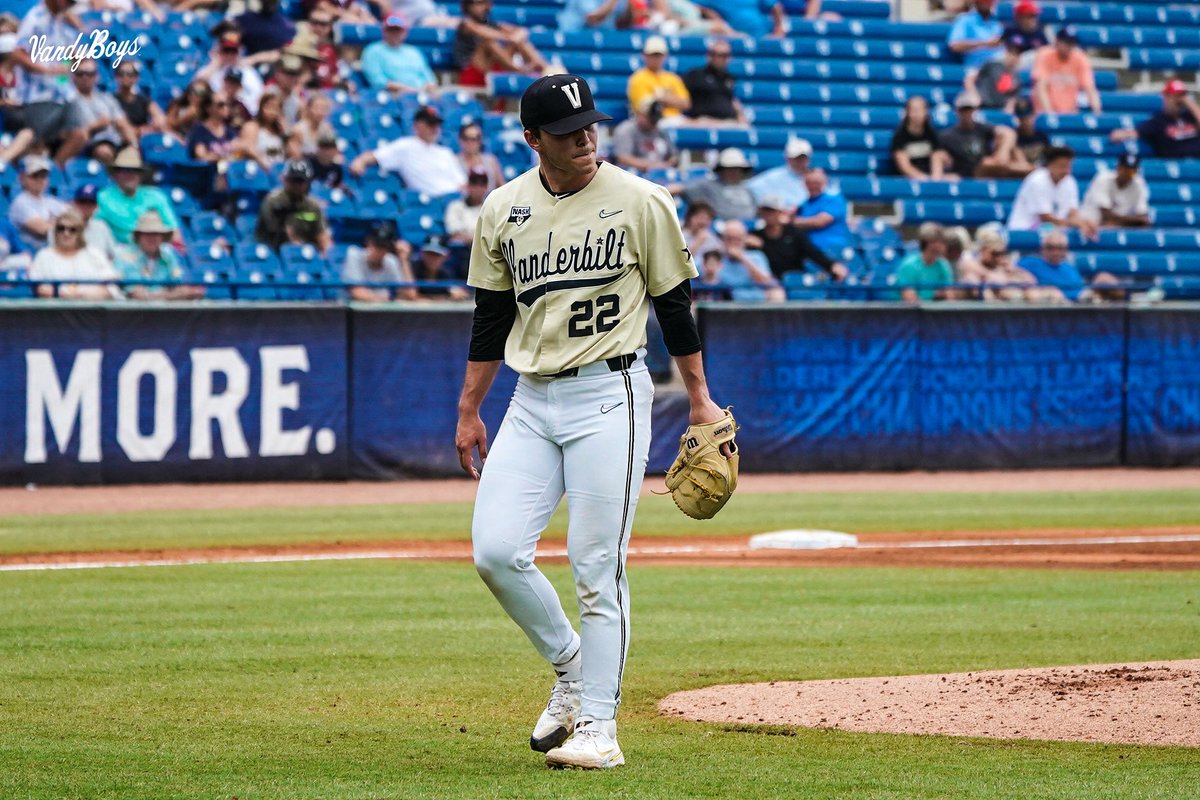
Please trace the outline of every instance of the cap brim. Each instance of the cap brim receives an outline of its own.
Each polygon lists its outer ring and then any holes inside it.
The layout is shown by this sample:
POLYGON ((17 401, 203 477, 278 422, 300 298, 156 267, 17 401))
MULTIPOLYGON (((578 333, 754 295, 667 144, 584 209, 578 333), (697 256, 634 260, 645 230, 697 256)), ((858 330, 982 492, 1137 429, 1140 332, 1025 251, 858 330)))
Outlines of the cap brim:
POLYGON ((587 110, 552 123, 541 125, 540 129, 553 135, 562 135, 574 132, 598 122, 612 120, 610 116, 594 109, 587 110))

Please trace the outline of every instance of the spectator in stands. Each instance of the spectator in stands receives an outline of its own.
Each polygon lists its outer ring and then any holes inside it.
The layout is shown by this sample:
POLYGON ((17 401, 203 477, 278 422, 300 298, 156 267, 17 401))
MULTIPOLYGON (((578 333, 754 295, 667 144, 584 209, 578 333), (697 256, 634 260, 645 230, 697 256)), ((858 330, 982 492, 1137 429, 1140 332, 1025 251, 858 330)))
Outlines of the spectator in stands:
MULTIPOLYGON (((453 281, 458 279, 446 266, 450 251, 441 238, 436 236, 430 238, 421 248, 414 269, 415 276, 418 281, 440 282, 453 281)), ((421 299, 434 300, 442 299, 456 301, 466 300, 470 295, 463 286, 437 287, 421 286, 417 288, 421 299)))
POLYGON ((650 15, 649 27, 665 35, 691 36, 696 35, 730 36, 736 33, 715 11, 691 0, 651 0, 652 11, 650 15))
POLYGON ((983 290, 978 299, 988 301, 1066 302, 1060 290, 1051 286, 1038 286, 1032 274, 1014 264, 1003 230, 997 223, 990 223, 977 230, 974 253, 965 255, 955 273, 958 283, 983 285, 983 290))
POLYGON ((1042 233, 1040 254, 1026 256, 1019 261, 1019 267, 1029 272, 1041 286, 1057 287, 1067 300, 1074 302, 1092 302, 1108 298, 1121 299, 1121 291, 1108 288, 1118 283, 1115 277, 1105 272, 1097 273, 1089 285, 1071 261, 1067 236, 1060 229, 1050 229, 1042 233))
POLYGON ((286 243, 311 244, 324 254, 332 244, 332 237, 322 208, 309 194, 314 173, 307 161, 293 160, 288 162, 284 171, 282 187, 269 193, 262 202, 255 229, 255 239, 276 249, 286 243))
POLYGON ((705 252, 698 260, 699 264, 698 269, 699 273, 698 278, 693 285, 693 299, 699 301, 731 300, 731 290, 707 289, 703 287, 717 285, 721 283, 720 277, 724 258, 722 251, 719 247, 705 252))
POLYGON ((1124 153, 1117 161, 1116 170, 1100 170, 1094 177, 1085 194, 1080 215, 1095 226, 1107 228, 1135 228, 1146 227, 1151 224, 1148 185, 1139 172, 1140 159, 1135 153, 1124 153))
POLYGON ((407 187, 436 197, 460 191, 466 182, 466 174, 457 156, 448 148, 439 143, 443 120, 436 108, 424 105, 417 113, 414 120, 414 135, 401 138, 360 155, 351 162, 350 171, 353 176, 361 176, 369 166, 377 164, 383 172, 398 172, 407 187))
POLYGON ((447 206, 444 217, 445 228, 452 242, 470 247, 483 202, 489 192, 489 174, 484 170, 476 167, 469 170, 464 197, 451 201, 447 206))
MULTIPOLYGON (((312 66, 312 82, 315 88, 328 89, 334 88, 345 83, 346 71, 341 63, 338 51, 333 39, 333 15, 326 11, 318 9, 306 20, 308 37, 301 45, 308 44, 314 51, 315 59, 310 59, 312 66)), ((305 54, 293 51, 292 47, 284 47, 283 56, 294 55, 298 58, 305 54)), ((410 15, 409 21, 419 25, 410 15)))
POLYGON ((739 219, 728 219, 724 223, 721 230, 721 250, 723 257, 714 280, 705 282, 718 283, 733 289, 733 300, 765 300, 771 302, 780 302, 786 299, 784 291, 770 270, 766 257, 761 251, 747 249, 747 228, 739 219))
POLYGON ((84 237, 89 247, 101 253, 111 262, 116 256, 117 244, 111 229, 106 222, 97 216, 99 187, 93 183, 86 183, 76 189, 72 205, 80 214, 85 224, 84 237))
POLYGON ((642 104, 634 110, 634 115, 617 125, 611 136, 610 145, 613 161, 620 167, 646 172, 650 170, 673 167, 677 164, 678 156, 674 143, 659 127, 659 119, 662 109, 660 101, 649 97, 642 100, 642 104))
POLYGON ((717 13, 735 33, 757 39, 768 36, 783 37, 788 33, 787 19, 782 3, 777 0, 754 0, 750 3, 745 0, 699 0, 701 5, 717 13))
POLYGON ((683 82, 691 100, 691 106, 685 112, 690 124, 699 126, 746 125, 747 119, 744 109, 735 96, 735 78, 729 70, 732 49, 728 40, 716 39, 709 42, 706 65, 692 70, 683 75, 683 82))
POLYGON ((200 108, 201 118, 192 128, 188 135, 186 146, 189 158, 217 165, 218 172, 223 176, 225 165, 234 158, 239 131, 231 120, 231 106, 233 101, 226 96, 217 94, 209 94, 202 99, 200 108))
POLYGON ((214 93, 223 91, 225 80, 231 71, 236 70, 240 87, 236 96, 251 115, 256 114, 264 87, 263 83, 256 70, 239 68, 239 63, 242 45, 241 35, 235 30, 226 30, 210 52, 210 62, 195 74, 197 79, 206 81, 214 93))
POLYGON ((796 137, 790 137, 784 147, 785 164, 767 170, 751 178, 747 184, 758 201, 761 210, 761 201, 769 195, 789 204, 789 210, 793 213, 809 196, 805 181, 811 167, 812 145, 808 140, 796 137))
POLYGON ((944 256, 954 272, 958 273, 960 264, 967 255, 967 251, 971 245, 971 237, 969 232, 964 226, 946 226, 943 231, 946 247, 944 256))
POLYGON ((415 27, 428 27, 445 28, 456 27, 459 21, 457 17, 443 13, 433 0, 396 0, 391 5, 392 11, 401 13, 407 17, 415 27))
POLYGON ((1001 39, 1003 32, 1003 25, 994 15, 995 0, 975 0, 974 8, 958 16, 955 20, 948 35, 948 45, 950 50, 961 57, 964 65, 969 69, 977 70, 989 61, 1002 58, 1001 39))
POLYGON ((807 262, 811 261, 836 281, 844 280, 849 272, 845 265, 832 259, 812 243, 807 234, 791 222, 796 207, 780 195, 768 195, 759 200, 758 211, 761 224, 750 241, 751 245, 762 251, 773 274, 780 279, 789 271, 807 271, 807 262))
POLYGON ((1095 114, 1102 113, 1101 101, 1096 87, 1093 68, 1087 55, 1078 45, 1078 36, 1072 27, 1066 26, 1059 29, 1054 44, 1037 50, 1032 71, 1035 92, 1034 96, 1036 109, 1045 113, 1071 114, 1079 112, 1079 95, 1081 91, 1086 95, 1090 112, 1095 114))
POLYGON ((22 119, 20 127, 31 129, 37 141, 46 144, 61 168, 87 144, 87 138, 77 110, 71 102, 72 91, 68 77, 74 62, 34 62, 29 49, 35 38, 42 46, 52 48, 73 46, 83 27, 71 8, 72 0, 43 0, 31 7, 22 19, 16 34, 18 46, 14 48, 10 57, 17 68, 15 72, 22 119))
POLYGON ((1163 109, 1135 127, 1114 130, 1109 137, 1113 142, 1125 142, 1140 138, 1148 144, 1157 158, 1200 158, 1200 105, 1189 95, 1186 85, 1178 79, 1167 81, 1163 91, 1163 109))
POLYGON ((667 42, 662 36, 650 36, 645 41, 642 52, 644 65, 630 76, 627 86, 627 95, 630 107, 636 109, 647 99, 658 100, 662 110, 661 128, 671 128, 686 120, 683 114, 691 107, 691 97, 683 81, 677 74, 665 69, 665 63, 668 53, 667 42))
POLYGON ((310 18, 315 13, 324 12, 341 22, 370 24, 378 22, 366 4, 353 0, 302 0, 301 7, 304 16, 310 18))
POLYGON ((688 204, 682 226, 685 242, 692 256, 694 263, 701 263, 705 255, 712 251, 720 252, 720 243, 713 229, 716 215, 712 206, 702 200, 688 204))
POLYGON ((146 210, 156 210, 164 221, 175 231, 174 242, 182 247, 183 241, 179 231, 179 223, 171 202, 167 195, 158 187, 141 185, 144 167, 141 157, 137 150, 131 147, 120 151, 109 169, 113 182, 98 193, 98 206, 97 217, 107 224, 118 244, 129 244, 132 240, 132 234, 137 221, 146 210))
POLYGON ((200 112, 201 103, 205 97, 212 94, 212 90, 205 81, 193 80, 183 94, 171 101, 166 111, 167 127, 170 132, 180 138, 186 139, 192 127, 201 119, 200 112))
POLYGON ((1071 173, 1075 153, 1070 147, 1050 147, 1045 153, 1045 166, 1034 170, 1022 182, 1014 201, 1008 222, 1009 231, 1037 230, 1047 225, 1068 228, 1077 228, 1085 237, 1092 238, 1096 233, 1096 224, 1080 215, 1080 197, 1078 185, 1071 173))
POLYGON ((424 55, 414 46, 405 43, 411 24, 405 17, 396 12, 385 17, 383 24, 383 40, 368 44, 362 55, 362 71, 370 87, 376 89, 386 89, 394 94, 401 94, 432 90, 436 88, 437 80, 424 55))
POLYGON ((153 132, 165 132, 167 128, 167 120, 161 107, 148 96, 139 91, 138 83, 142 68, 137 62, 125 61, 114 71, 118 87, 115 97, 129 123, 134 129, 138 137, 153 132))
POLYGON ((127 120, 119 102, 112 94, 97 89, 98 69, 96 62, 90 59, 82 59, 71 78, 76 93, 72 102, 88 139, 82 154, 106 165, 110 164, 120 148, 138 142, 137 133, 127 120))
POLYGON ((1037 114, 1030 99, 1021 97, 1014 102, 1013 112, 1017 119, 1016 138, 1016 149, 1030 166, 1039 163, 1043 160, 1045 150, 1051 146, 1048 135, 1036 127, 1037 114))
POLYGON ((579 31, 588 28, 604 30, 615 30, 618 26, 618 19, 625 11, 625 5, 617 0, 568 0, 557 15, 558 29, 565 32, 579 31))
POLYGON ((956 126, 939 131, 938 144, 951 156, 953 173, 963 177, 1022 177, 1034 169, 1016 149, 1016 135, 1012 128, 1005 126, 994 126, 977 121, 975 114, 979 106, 979 98, 975 93, 961 92, 955 101, 957 120, 956 126))
POLYGON ((54 219, 67 210, 67 204, 47 191, 51 162, 45 156, 31 155, 23 159, 19 180, 22 190, 14 197, 8 210, 8 219, 19 231, 23 245, 35 250, 47 246, 54 219))
POLYGON ((332 102, 328 96, 322 92, 317 91, 308 96, 299 121, 293 126, 288 143, 288 155, 293 159, 305 157, 316 152, 317 143, 322 136, 331 135, 336 136, 336 131, 328 120, 332 110, 332 102))
POLYGON ((1018 45, 1022 54, 1035 51, 1040 48, 1048 45, 1050 41, 1040 20, 1040 9, 1034 0, 1020 0, 1013 7, 1014 24, 1006 28, 1003 35, 1006 42, 1012 42, 1018 45))
POLYGON ((700 179, 686 185, 674 185, 670 187, 673 194, 682 194, 689 205, 699 202, 707 204, 713 209, 718 219, 725 220, 731 219, 750 220, 756 216, 756 200, 745 182, 753 166, 740 148, 729 147, 721 151, 714 169, 715 177, 700 179))
POLYGON ((296 25, 280 12, 280 0, 258 0, 258 11, 253 10, 253 6, 248 6, 245 12, 233 19, 240 32, 247 56, 252 56, 268 51, 278 51, 296 36, 296 25))
POLYGON ((895 284, 902 288, 901 297, 904 302, 915 303, 922 301, 953 299, 954 274, 950 264, 945 257, 946 243, 944 228, 934 221, 921 224, 918 234, 919 251, 908 256, 898 265, 895 284))
POLYGON ((327 131, 318 138, 318 146, 315 154, 309 155, 306 159, 312 169, 314 182, 331 189, 342 187, 344 180, 344 158, 339 148, 337 136, 331 131, 327 131))
POLYGON ((275 65, 268 84, 280 92, 283 99, 283 112, 286 123, 289 127, 294 125, 299 121, 305 104, 310 94, 305 86, 305 70, 304 61, 298 56, 285 53, 275 65))
POLYGON ((398 252, 399 244, 394 224, 385 220, 374 224, 368 233, 363 247, 352 246, 347 249, 346 258, 341 271, 342 282, 348 284, 359 284, 349 289, 350 300, 361 302, 389 302, 395 292, 396 299, 417 300, 420 294, 412 287, 397 289, 384 288, 378 284, 413 283, 413 276, 407 259, 407 249, 398 252))
MULTIPOLYGON (((139 219, 133 231, 134 244, 119 246, 114 263, 117 271, 123 279, 133 281, 160 281, 178 284, 184 277, 184 267, 175 249, 166 245, 174 232, 155 210, 148 210, 139 219)), ((130 284, 125 286, 127 297, 137 300, 189 300, 201 298, 205 292, 200 287, 184 285, 130 284)))
POLYGON ((840 193, 828 191, 828 179, 824 170, 818 168, 810 171, 806 177, 809 198, 800 206, 793 224, 807 233, 813 244, 832 259, 837 260, 850 243, 850 231, 848 225, 848 207, 845 199, 840 193))
POLYGON ((0 144, 0 166, 6 166, 26 152, 35 141, 34 131, 26 123, 25 109, 21 100, 18 83, 20 76, 13 54, 17 47, 17 37, 15 32, 0 33, 0 133, 13 133, 13 140, 6 146, 0 144))
POLYGON ((902 175, 916 181, 935 180, 955 180, 959 177, 950 171, 952 160, 950 156, 940 145, 938 137, 930 119, 928 102, 923 96, 913 95, 906 100, 904 116, 891 141, 891 153, 895 168, 902 175))
POLYGON ((964 84, 965 90, 979 94, 981 107, 986 108, 1012 110, 1013 104, 1021 89, 1021 78, 1018 70, 1021 52, 1019 47, 1010 36, 1005 38, 1003 59, 988 62, 976 71, 968 70, 965 75, 964 84))
MULTIPOLYGON (((89 248, 83 234, 84 224, 82 217, 76 210, 67 208, 56 217, 51 226, 49 244, 37 253, 28 272, 30 280, 65 281, 100 281, 117 279, 119 275, 105 256, 89 248)), ((51 284, 39 285, 36 290, 39 297, 55 297, 67 299, 122 299, 122 294, 115 284, 87 283, 63 283, 56 287, 51 284)))
MULTIPOLYGON (((229 121, 232 126, 239 130, 254 116, 240 98, 242 90, 243 75, 245 71, 239 68, 235 68, 227 71, 222 85, 222 89, 214 94, 215 97, 228 99, 229 105, 229 121)), ((258 105, 261 105, 261 97, 258 105)))
POLYGON ((495 71, 521 72, 537 76, 546 73, 550 65, 529 40, 529 30, 516 25, 495 21, 491 19, 492 0, 462 0, 463 15, 457 29, 453 50, 454 65, 460 70, 459 83, 465 86, 486 86, 486 75, 495 71))
POLYGON ((464 172, 468 174, 473 170, 482 170, 488 178, 488 190, 490 191, 506 183, 501 164, 495 155, 484 150, 484 137, 481 125, 473 121, 468 121, 461 126, 458 133, 459 151, 458 157, 464 172))
POLYGON ((258 114, 242 126, 235 149, 238 155, 246 159, 255 161, 266 171, 286 158, 286 145, 288 134, 283 114, 283 101, 280 92, 274 87, 268 87, 261 100, 258 114))

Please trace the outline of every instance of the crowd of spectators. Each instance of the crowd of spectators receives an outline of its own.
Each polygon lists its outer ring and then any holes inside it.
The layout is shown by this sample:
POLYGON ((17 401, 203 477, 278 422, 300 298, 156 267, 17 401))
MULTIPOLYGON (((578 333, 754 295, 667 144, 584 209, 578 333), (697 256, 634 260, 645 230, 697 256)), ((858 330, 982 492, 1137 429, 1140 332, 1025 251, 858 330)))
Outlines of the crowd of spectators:
MULTIPOLYGON (((127 58, 114 71, 115 92, 102 89, 96 63, 84 60, 71 72, 61 65, 35 63, 22 43, 33 30, 52 43, 73 41, 81 25, 68 0, 42 0, 8 31, 0 18, 0 113, 13 141, 0 152, 0 162, 20 164, 20 186, 0 236, 10 236, 47 270, 57 276, 69 264, 98 279, 163 280, 181 273, 182 225, 168 195, 148 182, 138 142, 147 134, 169 134, 181 140, 189 158, 213 166, 203 207, 233 215, 230 166, 242 162, 280 179, 258 206, 254 238, 268 248, 307 244, 324 256, 335 251, 326 205, 368 174, 398 175, 405 188, 444 202, 444 235, 407 241, 393 224, 372 226, 369 234, 346 253, 341 276, 373 284, 459 279, 483 198, 506 180, 477 120, 467 118, 447 140, 443 112, 426 100, 439 94, 439 80, 422 50, 406 42, 415 25, 453 28, 454 85, 483 88, 494 71, 539 75, 562 68, 533 45, 527 29, 496 19, 491 0, 462 0, 456 17, 444 14, 429 0, 405 0, 386 6, 342 0, 303 0, 303 20, 284 16, 277 0, 260 0, 212 28, 212 49, 180 95, 163 109, 139 87, 143 65, 127 58), (356 72, 369 91, 422 97, 409 133, 347 158, 335 124, 331 90, 356 91, 356 72), (109 187, 82 186, 70 205, 47 191, 49 171, 81 158, 93 158, 112 175, 109 187), (381 38, 356 53, 335 44, 332 31, 337 21, 379 26, 381 38)), ((975 297, 1048 301, 1107 295, 1070 287, 1054 295, 1029 288, 1062 274, 1055 231, 1072 229, 1091 239, 1101 227, 1144 227, 1151 222, 1150 198, 1136 156, 1123 157, 1082 191, 1072 174, 1072 151, 1052 145, 1037 123, 1038 115, 1102 111, 1092 66, 1072 27, 1047 30, 1035 1, 1019 0, 1008 23, 995 14, 995 0, 971 0, 950 28, 946 47, 967 67, 951 125, 936 129, 928 100, 910 96, 891 144, 894 171, 915 181, 1022 180, 1003 230, 1042 232, 1041 262, 1019 263, 998 246, 994 229, 979 234, 922 226, 914 250, 895 271, 906 300, 975 297), (942 283, 1000 287, 1002 278, 1031 286, 970 292, 936 289, 942 283), (1016 124, 991 124, 982 112, 1010 112, 1016 124)), ((779 300, 789 271, 832 282, 852 280, 849 205, 824 170, 814 166, 813 143, 794 136, 784 145, 782 165, 757 173, 745 151, 732 146, 713 154, 711 176, 671 184, 683 207, 689 246, 706 279, 742 299, 779 300)), ((680 166, 672 128, 746 128, 749 122, 731 66, 734 38, 787 35, 787 19, 782 3, 717 0, 569 0, 559 17, 562 30, 629 28, 644 31, 642 66, 627 79, 628 118, 608 132, 606 157, 643 174, 680 166), (667 70, 668 34, 707 33, 705 63, 680 75, 667 70)), ((1111 132, 1112 141, 1143 140, 1159 157, 1200 157, 1199 108, 1180 81, 1166 83, 1162 110, 1135 127, 1111 132)), ((192 297, 198 290, 165 291, 146 282, 125 290, 127 297, 192 297)), ((352 293, 353 299, 420 298, 422 291, 368 288, 352 293)), ((808 0, 805 17, 830 19, 818 0, 808 0)), ((152 0, 138 0, 147 9, 162 13, 152 0)))

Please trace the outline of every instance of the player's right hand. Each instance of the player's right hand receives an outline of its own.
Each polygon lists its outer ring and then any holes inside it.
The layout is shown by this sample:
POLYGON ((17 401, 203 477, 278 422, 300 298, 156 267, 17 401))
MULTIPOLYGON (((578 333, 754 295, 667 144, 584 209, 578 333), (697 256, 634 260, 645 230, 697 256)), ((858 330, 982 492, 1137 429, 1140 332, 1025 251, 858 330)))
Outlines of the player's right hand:
POLYGON ((474 451, 478 448, 481 464, 486 462, 488 448, 486 428, 479 415, 469 416, 460 416, 456 432, 456 445, 463 470, 475 480, 479 480, 480 474, 474 463, 474 451))

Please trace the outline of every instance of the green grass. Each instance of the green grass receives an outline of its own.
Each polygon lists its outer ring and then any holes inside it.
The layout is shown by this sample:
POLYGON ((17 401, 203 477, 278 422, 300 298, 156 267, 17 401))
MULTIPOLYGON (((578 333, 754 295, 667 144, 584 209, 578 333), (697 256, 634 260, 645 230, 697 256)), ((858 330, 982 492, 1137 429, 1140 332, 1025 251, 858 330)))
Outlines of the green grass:
MULTIPOLYGON (((212 566, 0 574, 0 796, 8 800, 174 798, 588 798, 760 797, 765 798, 1196 798, 1197 754, 1187 749, 731 728, 659 718, 654 704, 670 691, 722 682, 873 675, 1196 656, 1200 633, 1200 587, 1194 573, 870 569, 732 570, 636 567, 631 574, 634 628, 620 731, 629 766, 605 774, 549 772, 527 747, 529 730, 549 687, 550 674, 467 565, 376 562, 212 566)), ((547 569, 560 590, 570 586, 565 567, 547 569)))
MULTIPOLYGON (((686 520, 665 496, 641 499, 636 520, 635 535, 690 536, 754 533, 785 528, 827 528, 855 533, 962 530, 1002 530, 1065 527, 1125 528, 1143 526, 1200 525, 1200 489, 1115 492, 938 493, 853 493, 738 495, 713 522, 697 523, 686 520)), ((18 516, 0 517, 0 553, 304 543, 337 541, 354 542, 391 539, 469 539, 471 505, 461 503, 327 508, 292 508, 93 515, 18 516)), ((565 532, 565 513, 560 509, 547 535, 559 539, 565 532)))

